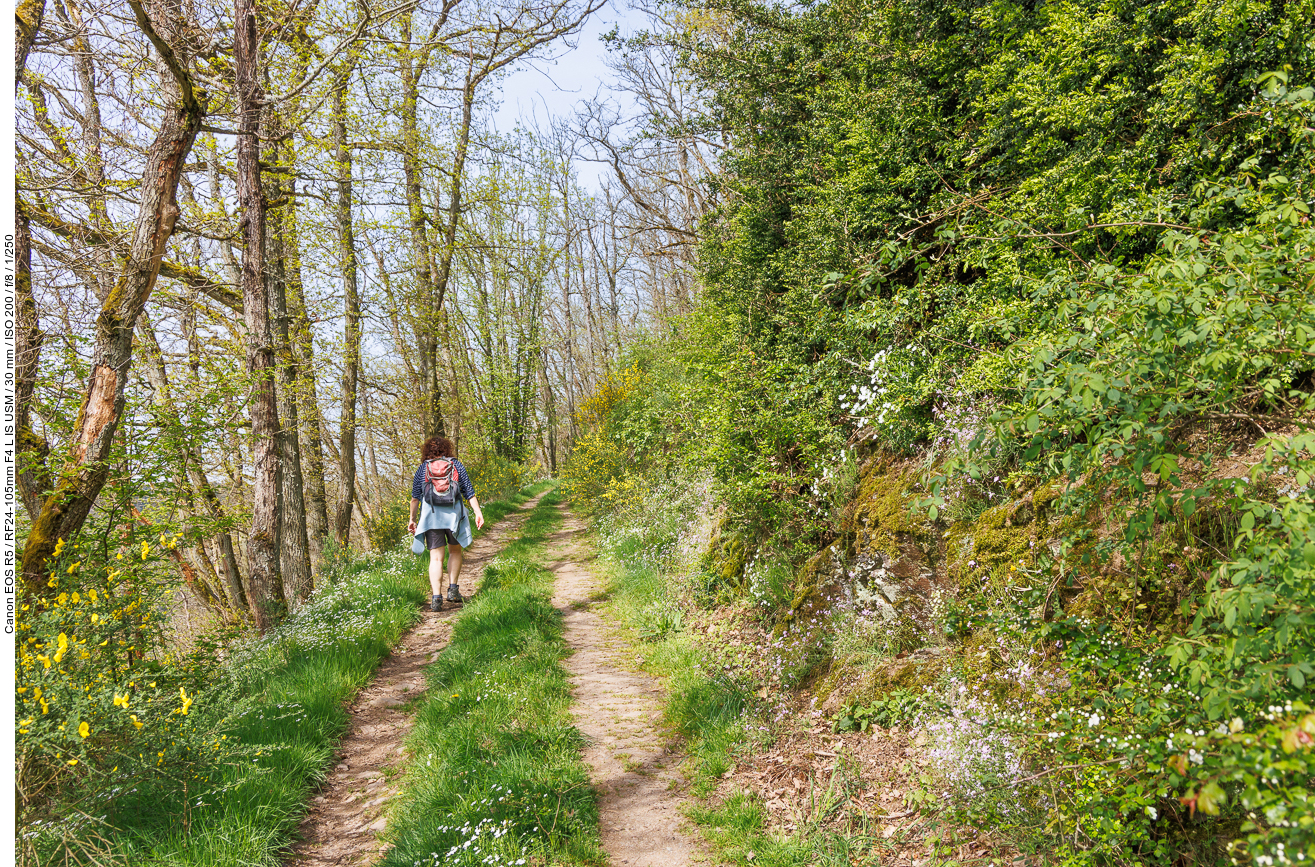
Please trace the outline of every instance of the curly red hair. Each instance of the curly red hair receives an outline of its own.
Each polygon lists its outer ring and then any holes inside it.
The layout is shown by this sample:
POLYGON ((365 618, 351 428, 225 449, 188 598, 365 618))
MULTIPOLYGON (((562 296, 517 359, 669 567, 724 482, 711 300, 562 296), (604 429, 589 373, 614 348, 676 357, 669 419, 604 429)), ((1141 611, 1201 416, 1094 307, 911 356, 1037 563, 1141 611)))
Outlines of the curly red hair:
POLYGON ((451 458, 456 458, 455 446, 451 440, 445 437, 435 436, 427 439, 422 446, 422 460, 429 461, 440 457, 451 458))

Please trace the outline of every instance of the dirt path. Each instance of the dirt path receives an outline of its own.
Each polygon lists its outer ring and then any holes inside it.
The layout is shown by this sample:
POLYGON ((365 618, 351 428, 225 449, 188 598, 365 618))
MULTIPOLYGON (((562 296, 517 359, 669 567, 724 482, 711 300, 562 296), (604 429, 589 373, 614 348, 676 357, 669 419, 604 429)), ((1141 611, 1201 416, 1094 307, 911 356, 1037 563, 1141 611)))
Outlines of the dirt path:
MULTIPOLYGON (((398 792, 394 780, 403 760, 403 740, 411 728, 414 702, 426 691, 424 668, 433 663, 450 638, 452 621, 460 609, 446 604, 443 612, 433 613, 426 609, 421 623, 404 635, 350 708, 352 720, 338 751, 338 762, 318 795, 313 798, 310 811, 300 826, 300 841, 286 862, 289 867, 318 867, 372 864, 384 850, 378 836, 387 823, 383 815, 387 801, 398 792)), ((528 512, 538 502, 537 497, 499 523, 469 547, 462 570, 461 589, 467 597, 478 591, 484 567, 500 550, 507 540, 514 537, 528 512)))
POLYGON ((692 863, 698 849, 681 829, 678 792, 681 781, 674 768, 677 755, 659 727, 661 694, 649 677, 627 670, 620 660, 630 649, 610 635, 600 616, 590 609, 600 599, 602 587, 586 566, 592 555, 582 543, 583 523, 567 511, 564 528, 552 538, 553 550, 560 559, 552 565, 556 576, 554 604, 563 613, 566 643, 575 651, 566 663, 573 683, 575 720, 588 743, 584 756, 599 797, 601 841, 614 867, 681 867, 692 863))

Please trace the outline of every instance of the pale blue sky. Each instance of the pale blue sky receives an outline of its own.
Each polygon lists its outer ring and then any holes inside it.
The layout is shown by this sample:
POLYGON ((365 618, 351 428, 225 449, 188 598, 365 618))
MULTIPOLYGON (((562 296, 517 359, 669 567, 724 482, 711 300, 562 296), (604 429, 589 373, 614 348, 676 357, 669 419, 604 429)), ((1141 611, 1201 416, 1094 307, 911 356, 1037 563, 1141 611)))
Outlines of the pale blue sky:
MULTIPOLYGON (((611 74, 604 62, 606 51, 599 37, 616 26, 624 36, 643 26, 643 14, 631 10, 627 0, 612 0, 587 22, 582 32, 572 40, 576 47, 559 50, 552 61, 537 61, 518 70, 502 82, 502 106, 493 116, 499 131, 511 131, 519 121, 525 127, 547 129, 553 120, 571 117, 582 100, 592 98, 601 86, 606 93, 611 74)), ((590 185, 599 172, 606 171, 606 167, 581 164, 578 168, 583 182, 590 185)))

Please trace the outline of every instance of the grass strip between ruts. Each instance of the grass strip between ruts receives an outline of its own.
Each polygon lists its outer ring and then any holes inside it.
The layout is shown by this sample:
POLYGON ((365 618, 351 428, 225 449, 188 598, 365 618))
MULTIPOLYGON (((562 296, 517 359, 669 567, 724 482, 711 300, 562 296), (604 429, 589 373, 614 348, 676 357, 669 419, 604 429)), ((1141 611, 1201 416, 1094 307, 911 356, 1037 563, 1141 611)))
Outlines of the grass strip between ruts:
POLYGON ((395 844, 381 863, 387 867, 481 865, 603 864, 606 860, 599 842, 597 805, 581 755, 584 740, 572 722, 561 617, 551 604, 553 575, 544 565, 548 535, 560 525, 560 494, 546 494, 524 524, 521 537, 507 547, 485 570, 483 585, 457 620, 448 646, 429 670, 429 688, 408 741, 410 758, 397 805, 390 816, 387 837, 395 844))
MULTIPOLYGON (((132 786, 116 799, 110 852, 99 853, 103 863, 143 863, 181 865, 280 865, 314 786, 323 781, 350 718, 345 705, 368 680, 395 643, 419 618, 429 593, 423 560, 401 550, 356 562, 342 580, 317 595, 290 620, 241 652, 240 687, 232 697, 238 712, 223 722, 225 732, 241 744, 244 761, 231 761, 216 770, 221 784, 199 801, 171 788, 132 786)), ((543 483, 522 490, 509 500, 484 505, 485 531, 549 486, 543 483)))

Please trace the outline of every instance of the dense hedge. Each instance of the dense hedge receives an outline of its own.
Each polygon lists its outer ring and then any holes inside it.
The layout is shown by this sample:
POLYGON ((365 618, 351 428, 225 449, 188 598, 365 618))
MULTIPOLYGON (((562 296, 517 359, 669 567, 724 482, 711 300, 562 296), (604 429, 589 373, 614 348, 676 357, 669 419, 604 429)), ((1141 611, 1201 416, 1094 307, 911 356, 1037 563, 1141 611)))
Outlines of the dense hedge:
POLYGON ((922 506, 931 521, 966 522, 1020 490, 1058 483, 1064 528, 1051 551, 1029 557, 1009 592, 964 589, 955 603, 956 626, 1045 652, 1068 686, 1060 704, 991 719, 1049 785, 1049 768, 1070 768, 1057 795, 1026 786, 1008 789, 1028 810, 976 815, 1044 840, 1056 860, 1077 863, 1166 863, 1222 857, 1277 864, 1315 844, 1309 765, 1315 718, 1302 700, 1315 665, 1315 527, 1312 500, 1315 345, 1315 233, 1310 222, 1315 172, 1315 3, 1238 0, 1147 2, 826 2, 794 6, 715 0, 690 11, 675 39, 707 102, 702 124, 725 135, 715 212, 700 232, 704 296, 676 342, 635 348, 635 372, 597 406, 571 472, 588 478, 604 499, 708 470, 725 515, 712 552, 725 578, 762 551, 784 552, 796 565, 838 535, 838 516, 853 492, 852 447, 928 456, 922 506))

